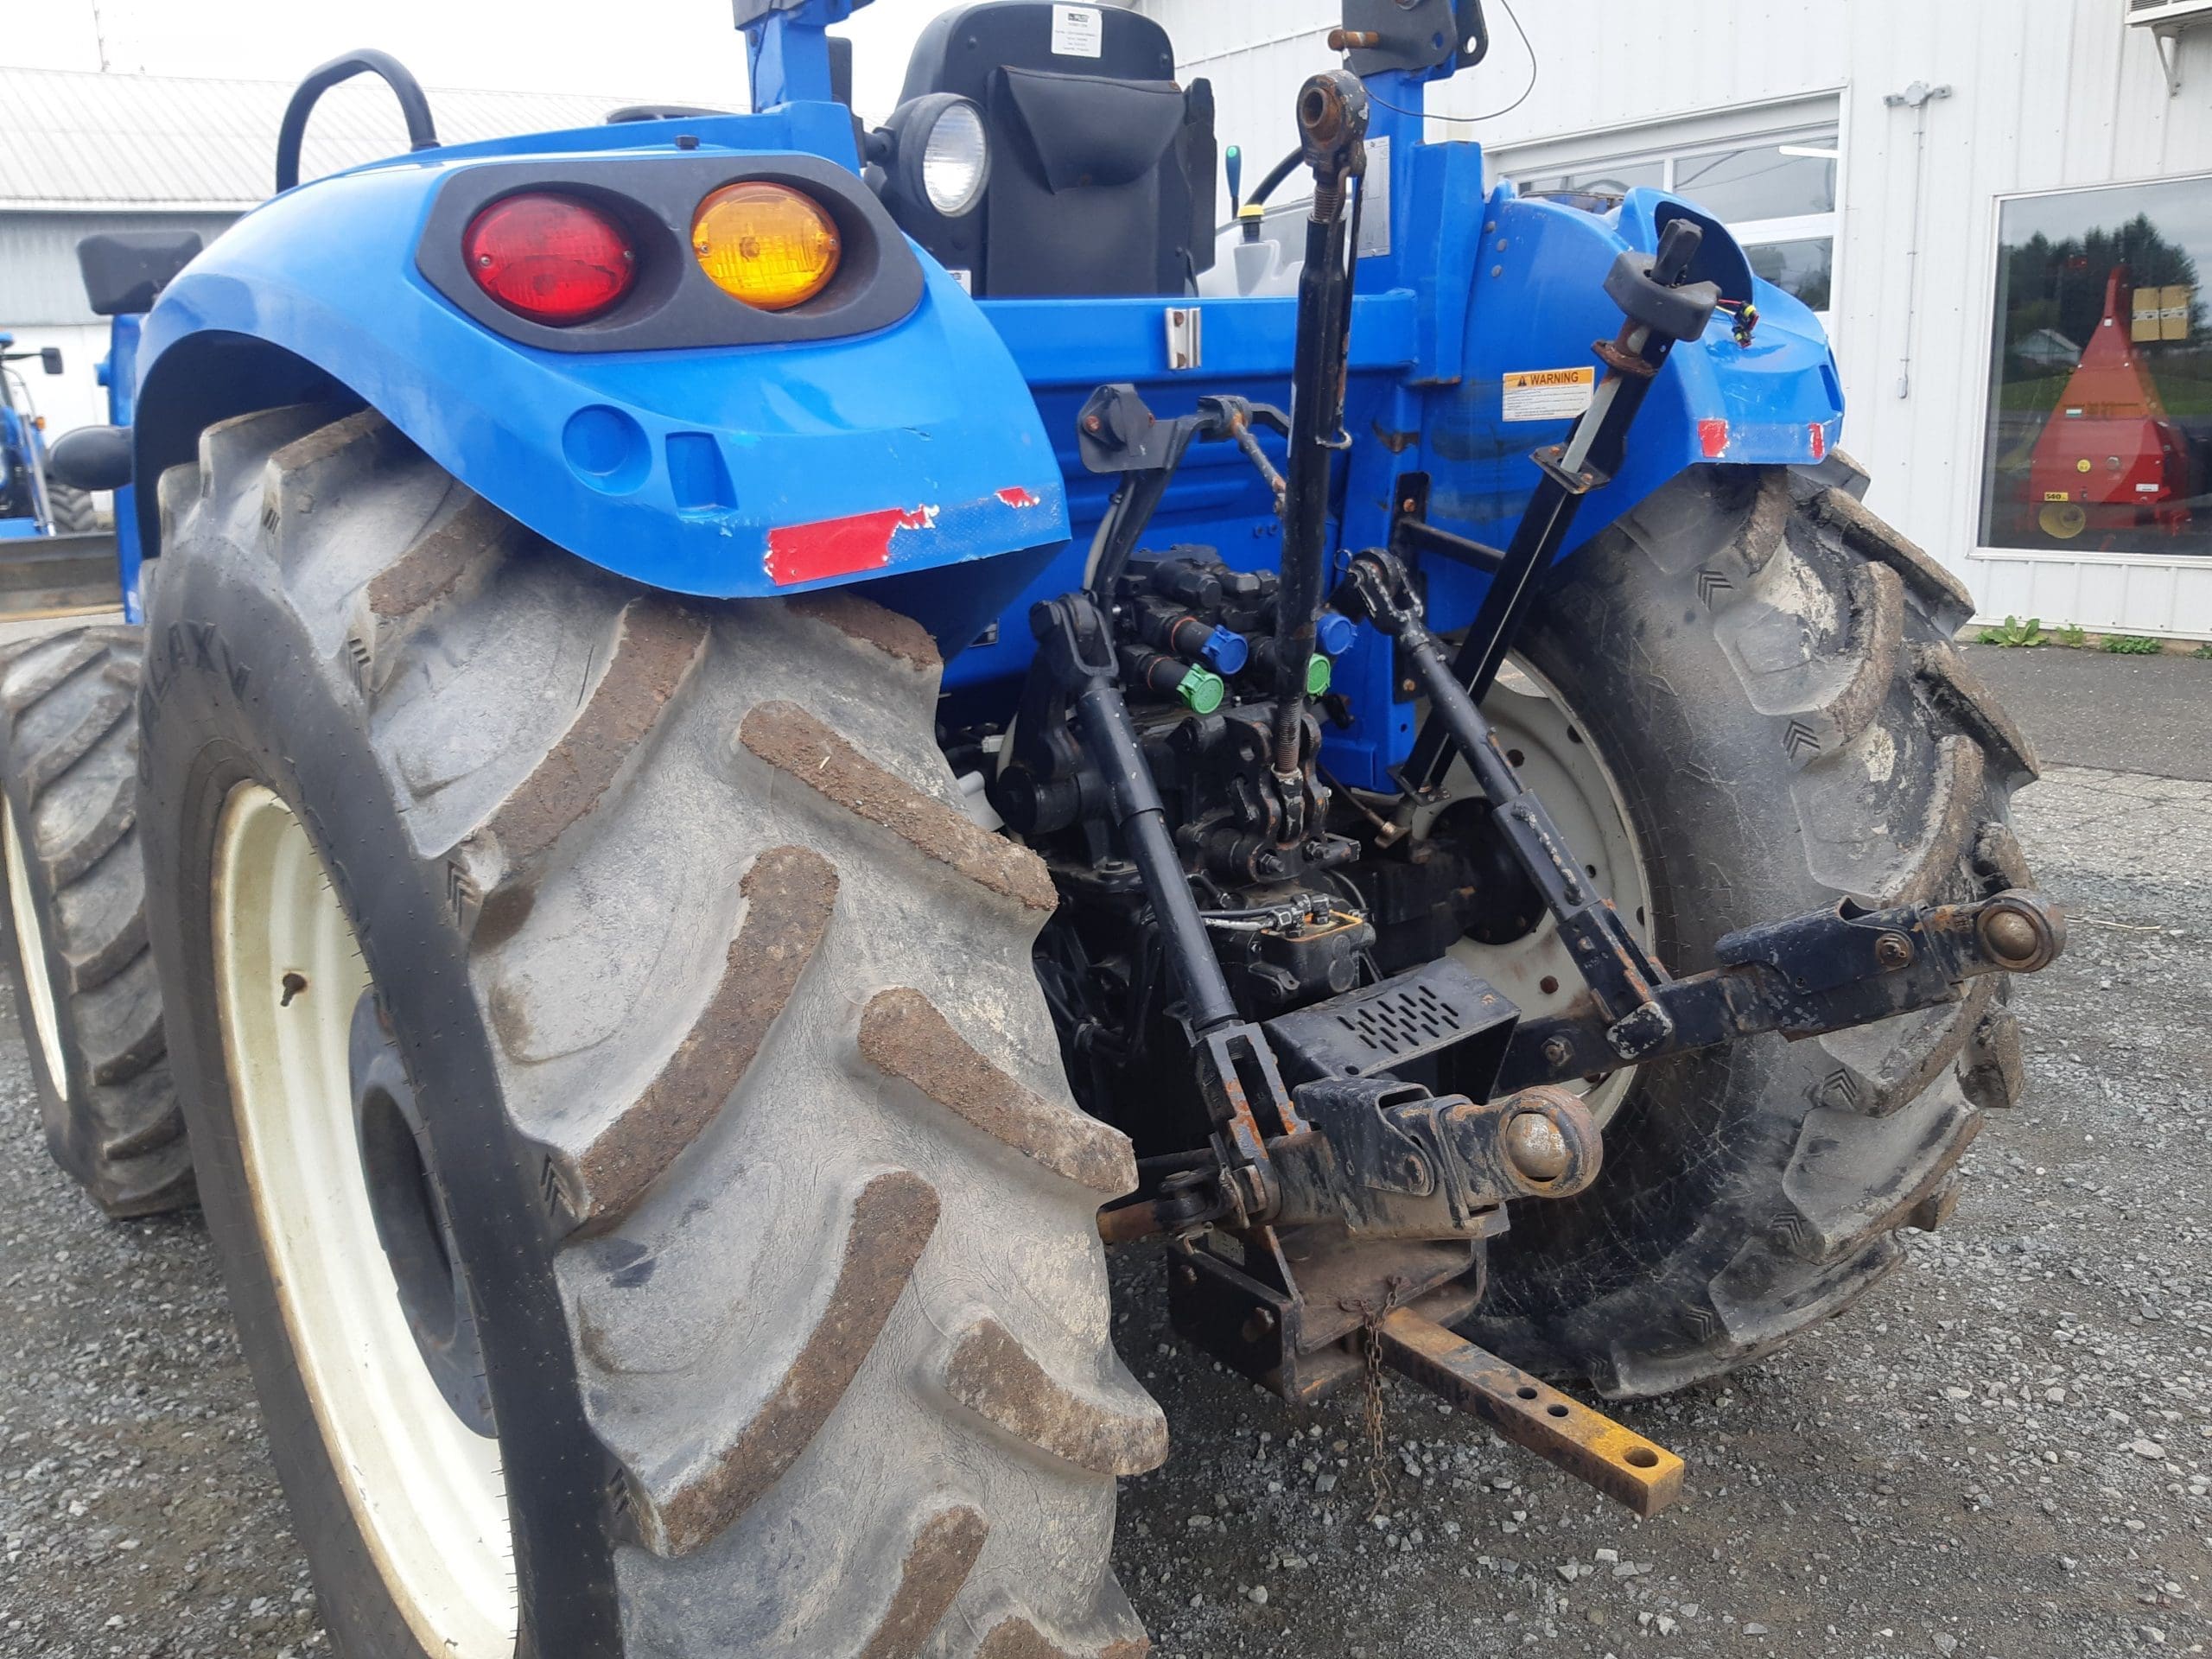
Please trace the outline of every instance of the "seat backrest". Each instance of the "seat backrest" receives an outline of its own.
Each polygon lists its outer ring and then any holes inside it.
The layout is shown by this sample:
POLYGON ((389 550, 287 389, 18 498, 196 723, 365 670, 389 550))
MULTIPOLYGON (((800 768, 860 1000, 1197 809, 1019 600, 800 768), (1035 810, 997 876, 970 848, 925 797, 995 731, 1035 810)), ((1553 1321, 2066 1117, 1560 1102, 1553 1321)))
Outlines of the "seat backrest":
POLYGON ((1186 90, 1175 82, 1173 44, 1156 21, 1116 6, 1072 6, 1028 0, 985 0, 951 10, 930 23, 917 42, 901 101, 944 92, 970 99, 984 111, 993 145, 993 174, 983 207, 963 220, 904 226, 949 268, 967 272, 976 294, 999 296, 1183 295, 1214 259, 1217 160, 1211 86, 1200 80, 1186 90))

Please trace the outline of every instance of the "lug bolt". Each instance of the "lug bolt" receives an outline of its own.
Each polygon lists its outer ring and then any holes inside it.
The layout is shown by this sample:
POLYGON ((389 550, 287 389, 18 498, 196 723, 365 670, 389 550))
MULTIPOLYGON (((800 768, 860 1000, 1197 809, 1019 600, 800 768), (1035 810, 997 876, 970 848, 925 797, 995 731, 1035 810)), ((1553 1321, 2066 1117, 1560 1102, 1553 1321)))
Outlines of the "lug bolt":
POLYGON ((1572 1048, 1564 1038, 1554 1036, 1546 1040, 1542 1046, 1542 1053, 1548 1064, 1556 1068, 1567 1065, 1572 1057, 1572 1048))
POLYGON ((1571 1151, 1560 1128, 1548 1116, 1535 1112, 1522 1112, 1515 1116, 1507 1127, 1504 1139, 1507 1155, 1516 1171, 1533 1182, 1546 1183, 1556 1180, 1567 1173, 1572 1161, 1571 1151))
POLYGON ((1897 970, 1908 966, 1914 959, 1914 946, 1905 935, 1887 931, 1879 937, 1875 946, 1875 955, 1878 963, 1886 970, 1897 970))
POLYGON ((1274 1332, 1277 1325, 1276 1316, 1271 1309, 1262 1306, 1255 1309, 1243 1324, 1241 1333, 1245 1343, 1257 1344, 1274 1332))

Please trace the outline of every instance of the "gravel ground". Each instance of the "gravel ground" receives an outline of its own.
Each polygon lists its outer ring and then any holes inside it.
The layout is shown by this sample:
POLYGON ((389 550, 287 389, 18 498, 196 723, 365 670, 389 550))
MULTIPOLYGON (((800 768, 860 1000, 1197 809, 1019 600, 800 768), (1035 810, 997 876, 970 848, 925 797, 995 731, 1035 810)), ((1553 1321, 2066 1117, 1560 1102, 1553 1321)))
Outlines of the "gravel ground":
MULTIPOLYGON (((2071 953, 2021 989, 2031 1089, 1969 1154, 1969 1192, 1942 1233, 1911 1236, 1910 1267, 1787 1353, 1713 1387, 1619 1414, 1689 1460, 1688 1497, 1670 1515, 1640 1523, 1405 1385, 1385 1383, 1388 1490, 1378 1516, 1357 1402, 1296 1413, 1169 1344, 1151 1254, 1126 1255, 1122 1349, 1166 1405, 1179 1449, 1168 1468, 1126 1486, 1118 1564, 1164 1655, 1189 1659, 1442 1659, 1516 1651, 1638 1659, 1748 1654, 2035 1659, 2205 1651, 2212 1529, 2212 1046, 2202 1007, 2212 937, 2212 785, 2059 766, 2023 798, 2018 821, 2046 886, 2075 908, 2071 953)), ((42 1154, 20 1040, 7 1020, 0 1055, 0 1653, 50 1659, 300 1659, 325 1649, 201 1225, 195 1217, 111 1227, 80 1202, 42 1154)))

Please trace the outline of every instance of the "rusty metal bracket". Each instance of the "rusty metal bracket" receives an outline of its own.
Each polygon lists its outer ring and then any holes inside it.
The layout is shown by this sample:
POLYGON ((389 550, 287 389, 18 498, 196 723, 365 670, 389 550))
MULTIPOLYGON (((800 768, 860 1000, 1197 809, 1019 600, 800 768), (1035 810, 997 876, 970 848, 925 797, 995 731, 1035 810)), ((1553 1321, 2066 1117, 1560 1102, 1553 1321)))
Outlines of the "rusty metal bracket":
POLYGON ((1675 1455, 1409 1308, 1398 1308, 1381 1320, 1379 1336, 1383 1363, 1487 1423, 1499 1433, 1646 1518, 1670 1506, 1680 1495, 1686 1466, 1675 1455))

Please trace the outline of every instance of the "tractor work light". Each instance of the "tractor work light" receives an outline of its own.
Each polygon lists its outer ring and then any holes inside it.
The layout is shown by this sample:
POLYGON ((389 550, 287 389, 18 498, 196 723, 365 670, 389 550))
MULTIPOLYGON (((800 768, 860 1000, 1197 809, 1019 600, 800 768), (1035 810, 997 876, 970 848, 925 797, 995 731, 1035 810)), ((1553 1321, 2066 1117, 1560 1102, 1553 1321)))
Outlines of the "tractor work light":
POLYGON ((865 147, 866 159, 881 170, 887 197, 897 207, 926 211, 943 219, 957 219, 973 213, 983 201, 991 175, 992 157, 987 125, 982 110, 970 99, 950 93, 931 93, 908 101, 895 111, 886 126, 869 136, 865 147))
POLYGON ((842 241, 836 222, 820 203, 786 185, 755 181, 730 184, 711 193, 700 203, 693 221, 692 245, 701 268, 721 291, 757 309, 772 312, 789 310, 820 296, 836 276, 842 257, 842 241))
POLYGON ((963 99, 951 102, 930 128, 922 150, 921 174, 924 188, 932 207, 947 218, 964 217, 980 202, 988 181, 990 165, 988 137, 981 112, 973 103, 963 99))
POLYGON ((611 217, 576 198, 535 191, 505 197, 486 207, 471 220, 464 238, 466 263, 472 277, 488 296, 513 313, 543 325, 563 328, 588 321, 609 311, 632 290, 638 276, 636 247, 611 217))

